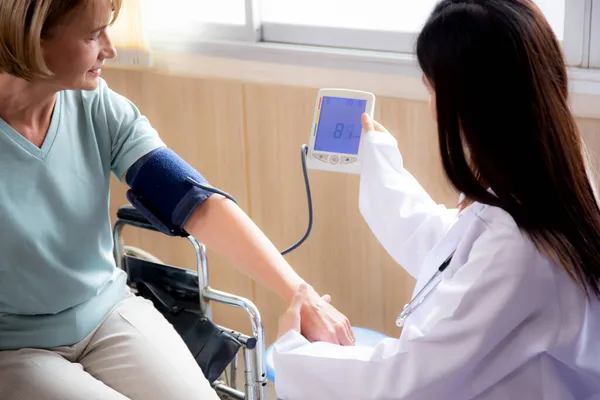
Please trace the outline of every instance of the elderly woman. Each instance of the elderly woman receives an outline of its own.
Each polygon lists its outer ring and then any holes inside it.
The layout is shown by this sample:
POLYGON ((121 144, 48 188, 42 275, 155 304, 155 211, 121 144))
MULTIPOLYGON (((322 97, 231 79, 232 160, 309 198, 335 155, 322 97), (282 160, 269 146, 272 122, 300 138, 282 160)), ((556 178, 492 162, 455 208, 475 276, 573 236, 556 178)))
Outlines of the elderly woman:
MULTIPOLYGON (((289 303, 298 285, 305 284, 262 233, 234 203, 217 194, 197 188, 181 177, 189 176, 204 183, 203 177, 165 146, 154 129, 131 102, 110 90, 100 76, 104 61, 117 55, 106 30, 120 10, 121 0, 1 0, 0 5, 0 222, 3 233, 0 248, 0 399, 118 400, 213 399, 217 397, 179 336, 150 303, 128 292, 125 274, 114 266, 109 209, 109 179, 111 171, 131 187, 130 199, 150 215, 161 229, 196 237, 289 303), (148 180, 160 179, 163 191, 154 194, 148 180)), ((312 339, 350 345, 353 339, 347 319, 312 289, 303 306, 304 333, 312 339)))

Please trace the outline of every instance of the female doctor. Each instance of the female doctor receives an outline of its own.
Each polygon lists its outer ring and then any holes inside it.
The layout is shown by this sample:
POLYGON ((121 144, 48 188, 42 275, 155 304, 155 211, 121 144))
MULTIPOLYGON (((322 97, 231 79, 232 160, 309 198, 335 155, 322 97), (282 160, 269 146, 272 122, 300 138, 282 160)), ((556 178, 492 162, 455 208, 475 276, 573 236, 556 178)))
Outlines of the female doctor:
MULTIPOLYGON (((600 212, 587 170, 582 140, 569 107, 567 74, 559 43, 538 7, 530 0, 442 0, 434 10, 417 40, 417 54, 432 101, 444 170, 453 186, 464 195, 459 212, 436 204, 404 167, 395 139, 383 127, 365 117, 359 203, 361 212, 381 244, 417 281, 414 297, 397 322, 404 327, 400 338, 383 339, 375 348, 345 347, 324 343, 310 343, 299 334, 298 307, 293 304, 280 321, 280 337, 275 345, 274 360, 277 393, 281 399, 398 399, 575 400, 600 399, 600 212)), ((294 303, 300 305, 304 294, 299 290, 294 303)))

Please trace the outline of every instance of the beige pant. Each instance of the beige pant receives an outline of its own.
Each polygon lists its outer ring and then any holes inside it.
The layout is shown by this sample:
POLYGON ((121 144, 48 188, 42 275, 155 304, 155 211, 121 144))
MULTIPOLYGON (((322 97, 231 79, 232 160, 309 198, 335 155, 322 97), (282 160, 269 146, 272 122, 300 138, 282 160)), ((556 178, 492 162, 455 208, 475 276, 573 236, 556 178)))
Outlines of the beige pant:
POLYGON ((0 351, 0 400, 7 400, 214 400, 218 398, 182 340, 175 330, 153 306, 151 302, 139 297, 130 295, 120 303, 100 326, 81 342, 69 347, 61 347, 48 350, 28 349, 13 351, 0 351))

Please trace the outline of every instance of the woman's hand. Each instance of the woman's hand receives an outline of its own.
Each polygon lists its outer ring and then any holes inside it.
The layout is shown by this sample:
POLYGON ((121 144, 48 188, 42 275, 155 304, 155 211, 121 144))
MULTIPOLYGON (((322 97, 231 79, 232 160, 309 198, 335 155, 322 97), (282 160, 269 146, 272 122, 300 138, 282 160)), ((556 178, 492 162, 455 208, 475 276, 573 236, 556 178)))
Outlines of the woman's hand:
POLYGON ((341 313, 330 304, 330 296, 326 295, 322 297, 317 294, 315 290, 304 284, 301 284, 292 300, 288 309, 280 321, 280 335, 284 334, 291 329, 294 329, 306 337, 310 342, 320 341, 343 345, 355 345, 355 340, 349 320, 341 313))
POLYGON ((330 304, 331 298, 327 295, 322 297, 313 290, 309 288, 301 309, 301 323, 302 333, 310 342, 323 341, 348 346, 356 344, 349 320, 346 317, 330 304))
POLYGON ((372 120, 370 116, 368 114, 364 113, 362 116, 362 122, 364 134, 365 133, 372 131, 380 132, 384 132, 388 133, 388 130, 379 123, 376 121, 372 120))

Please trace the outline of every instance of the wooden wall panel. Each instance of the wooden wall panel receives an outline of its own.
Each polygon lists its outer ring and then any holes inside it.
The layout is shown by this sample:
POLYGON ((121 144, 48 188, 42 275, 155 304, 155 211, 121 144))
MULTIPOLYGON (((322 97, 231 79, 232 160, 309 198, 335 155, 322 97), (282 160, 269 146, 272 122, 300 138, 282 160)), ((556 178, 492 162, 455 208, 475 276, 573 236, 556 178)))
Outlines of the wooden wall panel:
POLYGON ((597 188, 600 187, 600 120, 584 119, 578 120, 578 124, 583 135, 591 162, 592 171, 591 171, 594 176, 597 188))

